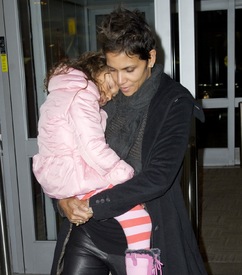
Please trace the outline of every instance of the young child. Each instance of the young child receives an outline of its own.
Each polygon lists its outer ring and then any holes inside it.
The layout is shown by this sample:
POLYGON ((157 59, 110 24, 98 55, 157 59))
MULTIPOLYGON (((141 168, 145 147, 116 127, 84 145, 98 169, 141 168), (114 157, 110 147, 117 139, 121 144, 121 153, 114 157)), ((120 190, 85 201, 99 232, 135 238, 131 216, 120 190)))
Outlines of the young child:
MULTIPOLYGON (((75 196, 80 199, 87 198, 100 191, 126 181, 133 176, 134 171, 131 166, 119 158, 106 142, 104 133, 106 124, 107 113, 99 107, 106 104, 118 91, 118 87, 109 74, 104 56, 100 53, 91 52, 83 54, 77 61, 65 61, 52 68, 46 78, 45 83, 48 93, 47 99, 40 109, 40 117, 38 125, 38 139, 39 153, 33 157, 33 171, 43 190, 49 197, 59 199, 75 196)), ((150 247, 151 221, 147 212, 142 206, 138 205, 126 213, 116 218, 120 223, 126 236, 129 249, 146 249, 150 247)))

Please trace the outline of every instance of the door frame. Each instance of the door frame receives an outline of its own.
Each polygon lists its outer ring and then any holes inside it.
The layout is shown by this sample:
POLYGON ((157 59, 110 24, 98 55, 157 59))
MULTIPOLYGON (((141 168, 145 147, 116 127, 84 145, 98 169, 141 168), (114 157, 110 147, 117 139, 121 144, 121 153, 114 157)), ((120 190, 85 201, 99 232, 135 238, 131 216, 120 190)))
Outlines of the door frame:
POLYGON ((15 149, 13 122, 12 109, 10 91, 10 69, 12 69, 11 58, 9 55, 9 46, 10 42, 7 36, 9 29, 13 28, 15 18, 13 15, 10 6, 2 0, 0 0, 0 36, 4 37, 6 49, 6 61, 8 70, 3 72, 1 65, 0 82, 0 119, 2 146, 3 176, 5 205, 7 221, 9 242, 11 262, 12 266, 21 272, 24 272, 24 263, 22 242, 21 223, 21 218, 19 206, 17 171, 15 149), (7 26, 4 18, 9 11, 11 11, 11 16, 12 20, 10 26, 7 26))
POLYGON ((0 101, 0 110, 3 150, 4 184, 6 201, 7 217, 13 273, 29 273, 48 274, 50 271, 51 263, 50 259, 53 255, 56 241, 35 241, 35 231, 33 207, 32 194, 32 181, 30 175, 27 171, 31 171, 30 163, 30 159, 37 151, 36 139, 28 139, 26 109, 24 64, 19 22, 18 5, 17 0, 1 0, 1 12, 0 16, 2 23, 0 29, 0 35, 6 37, 6 42, 8 65, 8 72, 1 72, 0 101))

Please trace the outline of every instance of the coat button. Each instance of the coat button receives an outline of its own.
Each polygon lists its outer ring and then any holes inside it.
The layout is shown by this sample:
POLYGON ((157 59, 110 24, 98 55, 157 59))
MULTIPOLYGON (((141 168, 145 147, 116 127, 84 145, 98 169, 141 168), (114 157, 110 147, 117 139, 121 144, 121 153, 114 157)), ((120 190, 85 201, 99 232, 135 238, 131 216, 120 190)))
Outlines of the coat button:
POLYGON ((157 231, 159 228, 158 224, 156 227, 155 225, 154 231, 157 231))
POLYGON ((106 198, 106 202, 110 202, 110 198, 106 198))
POLYGON ((101 199, 100 202, 103 203, 105 202, 105 199, 101 199))
POLYGON ((100 200, 96 200, 96 204, 99 204, 100 202, 100 200))

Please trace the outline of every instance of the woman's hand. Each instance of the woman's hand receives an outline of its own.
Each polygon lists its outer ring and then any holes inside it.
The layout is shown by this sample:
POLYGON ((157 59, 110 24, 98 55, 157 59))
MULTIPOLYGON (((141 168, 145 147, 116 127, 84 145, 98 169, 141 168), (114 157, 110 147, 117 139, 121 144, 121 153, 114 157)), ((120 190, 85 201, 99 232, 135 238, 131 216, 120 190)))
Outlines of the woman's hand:
POLYGON ((69 197, 71 198, 62 199, 58 201, 58 205, 70 222, 75 224, 78 225, 85 223, 93 216, 93 213, 91 208, 89 208, 89 201, 87 200, 79 200, 78 198, 74 197, 69 197))

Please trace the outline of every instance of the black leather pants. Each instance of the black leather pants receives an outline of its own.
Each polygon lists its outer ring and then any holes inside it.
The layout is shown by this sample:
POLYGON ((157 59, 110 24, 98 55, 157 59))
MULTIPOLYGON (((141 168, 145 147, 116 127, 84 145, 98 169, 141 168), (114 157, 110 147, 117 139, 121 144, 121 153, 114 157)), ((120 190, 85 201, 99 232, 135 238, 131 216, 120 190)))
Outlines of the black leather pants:
POLYGON ((73 225, 69 240, 66 246, 64 257, 64 265, 63 272, 60 274, 67 275, 108 275, 111 270, 111 275, 126 275, 125 266, 125 260, 124 256, 108 254, 104 252, 97 248, 88 235, 81 227, 82 226, 77 227, 73 225))

